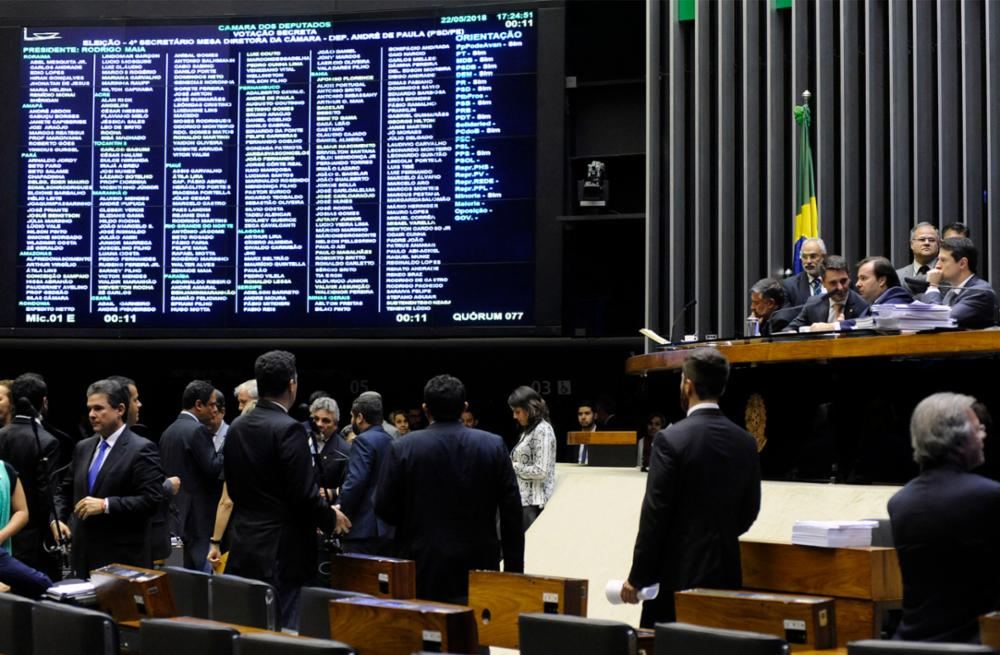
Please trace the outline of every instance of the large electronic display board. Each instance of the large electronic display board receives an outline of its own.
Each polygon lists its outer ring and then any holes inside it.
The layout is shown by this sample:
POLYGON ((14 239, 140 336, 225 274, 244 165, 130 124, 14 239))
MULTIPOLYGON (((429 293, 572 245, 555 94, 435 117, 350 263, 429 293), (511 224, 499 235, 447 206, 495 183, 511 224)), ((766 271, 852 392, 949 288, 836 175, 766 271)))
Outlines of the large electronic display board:
POLYGON ((338 328, 530 326, 535 319, 537 88, 537 11, 522 9, 419 18, 255 20, 216 24, 81 26, 24 28, 21 39, 16 328, 338 328))

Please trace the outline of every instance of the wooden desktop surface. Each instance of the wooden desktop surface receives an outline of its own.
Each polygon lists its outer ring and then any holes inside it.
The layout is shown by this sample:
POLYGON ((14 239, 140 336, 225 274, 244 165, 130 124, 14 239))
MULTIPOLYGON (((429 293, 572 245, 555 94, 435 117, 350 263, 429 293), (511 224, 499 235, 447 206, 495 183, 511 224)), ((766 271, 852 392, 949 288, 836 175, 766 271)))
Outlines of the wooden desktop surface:
MULTIPOLYGON (((907 357, 952 356, 992 353, 1000 353, 1000 330, 989 329, 938 333, 870 336, 829 335, 770 341, 737 339, 713 342, 715 347, 727 357, 731 364, 756 364, 873 357, 907 357)), ((676 350, 662 351, 630 357, 626 362, 626 373, 635 375, 680 369, 691 348, 680 347, 676 350)))

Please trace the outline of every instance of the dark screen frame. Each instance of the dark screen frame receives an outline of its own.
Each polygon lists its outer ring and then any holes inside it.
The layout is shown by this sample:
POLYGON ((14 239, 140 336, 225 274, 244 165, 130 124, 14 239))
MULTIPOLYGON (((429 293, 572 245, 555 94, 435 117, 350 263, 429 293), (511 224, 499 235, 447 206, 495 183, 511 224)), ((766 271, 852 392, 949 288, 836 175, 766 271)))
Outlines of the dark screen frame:
POLYGON ((5 127, 0 136, 0 179, 5 181, 8 192, 0 195, 0 245, 0 337, 27 338, 59 337, 148 339, 179 338, 203 339, 208 338, 412 338, 560 336, 561 330, 562 286, 562 229, 556 218, 561 213, 565 171, 565 8, 562 1, 507 2, 407 5, 405 9, 383 9, 375 1, 364 6, 376 8, 363 11, 357 2, 344 9, 338 2, 328 11, 310 8, 303 12, 291 12, 291 3, 273 3, 273 13, 260 3, 245 3, 254 11, 212 15, 194 11, 185 3, 171 3, 173 12, 159 7, 140 18, 123 15, 121 3, 83 2, 93 15, 45 11, 58 3, 42 2, 27 3, 38 9, 21 12, 0 21, 0 88, 17 89, 20 84, 20 40, 23 27, 70 26, 95 26, 188 25, 242 21, 273 21, 333 18, 339 21, 405 18, 429 18, 471 11, 494 11, 504 9, 535 10, 538 15, 536 85, 536 165, 534 326, 418 326, 358 328, 313 328, 298 326, 279 328, 134 328, 121 327, 87 328, 17 327, 17 236, 19 156, 18 129, 20 122, 19 94, 11 92, 0 97, 0 125, 5 127))

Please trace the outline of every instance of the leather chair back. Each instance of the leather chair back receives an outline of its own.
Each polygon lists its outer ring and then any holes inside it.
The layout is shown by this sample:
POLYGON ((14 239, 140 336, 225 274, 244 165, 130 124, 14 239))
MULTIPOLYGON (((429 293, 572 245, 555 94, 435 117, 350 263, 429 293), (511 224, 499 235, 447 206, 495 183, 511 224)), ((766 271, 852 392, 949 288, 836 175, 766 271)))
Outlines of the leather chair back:
POLYGON ((230 575, 222 574, 211 576, 210 587, 211 616, 213 620, 270 630, 278 630, 278 602, 276 590, 273 586, 261 581, 230 575))
POLYGON ((679 623, 662 623, 655 626, 655 655, 786 655, 789 651, 788 644, 779 637, 752 632, 720 629, 679 623))
POLYGON ((271 635, 259 634, 245 634, 239 638, 237 655, 353 655, 356 651, 350 646, 340 642, 328 640, 288 637, 277 634, 271 635))
POLYGON ((36 602, 10 593, 0 593, 0 653, 7 655, 32 655, 32 613, 36 602))
POLYGON ((170 584, 174 597, 176 609, 179 616, 187 616, 210 619, 210 589, 209 585, 212 575, 175 566, 165 566, 161 569, 170 575, 170 584))
POLYGON ((36 603, 32 611, 32 623, 31 627, 33 655, 119 655, 119 644, 117 628, 110 616, 102 612, 46 601, 36 603))
POLYGON ((342 598, 357 597, 365 597, 369 595, 358 592, 317 587, 303 587, 300 596, 300 618, 298 631, 300 635, 321 639, 330 639, 329 606, 330 601, 342 598))
POLYGON ((531 613, 521 615, 519 621, 520 655, 637 655, 637 634, 631 626, 620 622, 563 615, 531 613))
POLYGON ((187 623, 170 619, 145 619, 140 622, 139 631, 142 655, 169 655, 210 653, 214 655, 234 655, 235 643, 239 633, 234 629, 222 626, 187 623))

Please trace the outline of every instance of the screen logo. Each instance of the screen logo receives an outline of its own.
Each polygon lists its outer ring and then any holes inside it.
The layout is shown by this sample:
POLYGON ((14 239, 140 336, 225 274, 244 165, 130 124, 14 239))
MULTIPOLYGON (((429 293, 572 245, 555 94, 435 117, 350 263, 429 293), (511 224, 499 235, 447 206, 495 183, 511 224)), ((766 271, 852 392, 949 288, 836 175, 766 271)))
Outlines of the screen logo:
POLYGON ((59 32, 37 32, 33 31, 29 34, 28 28, 24 28, 23 33, 23 37, 24 41, 42 41, 60 39, 62 38, 59 32))

